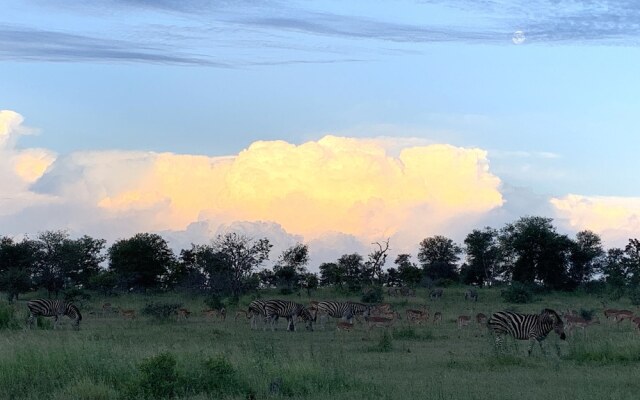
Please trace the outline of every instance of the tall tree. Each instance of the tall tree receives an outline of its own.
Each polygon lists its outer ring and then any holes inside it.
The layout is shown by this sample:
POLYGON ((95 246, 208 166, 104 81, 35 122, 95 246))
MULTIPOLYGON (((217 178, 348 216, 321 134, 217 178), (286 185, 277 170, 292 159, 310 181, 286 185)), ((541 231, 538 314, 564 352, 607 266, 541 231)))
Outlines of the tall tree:
POLYGON ((224 255, 230 266, 232 271, 231 289, 234 296, 239 296, 243 291, 243 285, 251 276, 254 270, 258 268, 264 261, 268 259, 270 250, 272 246, 267 238, 260 239, 254 242, 252 238, 236 233, 229 233, 224 235, 220 235, 213 241, 212 245, 215 250, 224 255))
POLYGON ((58 295, 59 291, 63 289, 64 284, 65 248, 64 244, 70 235, 64 231, 46 231, 38 234, 37 238, 38 252, 37 250, 38 261, 34 276, 35 284, 40 287, 46 288, 48 292, 49 297, 53 294, 58 295))
MULTIPOLYGON (((411 261, 411 254, 399 254, 396 258, 394 262, 397 267, 397 272, 398 278, 401 283, 406 286, 414 287, 418 285, 421 281, 423 276, 423 272, 416 264, 411 261)), ((390 268, 389 273, 391 278, 392 273, 390 268)))
POLYGON ((344 271, 344 282, 349 291, 357 291, 361 289, 363 285, 362 275, 364 267, 363 257, 360 254, 355 253, 351 254, 346 254, 340 257, 337 263, 338 267, 338 270, 344 271))
POLYGON ((345 282, 345 274, 346 272, 343 266, 342 266, 337 263, 324 263, 319 266, 320 274, 320 285, 325 286, 333 286, 337 287, 342 288, 345 282))
POLYGON ((626 261, 630 275, 629 284, 630 284, 636 287, 640 284, 640 240, 633 238, 635 239, 629 239, 629 243, 625 247, 625 251, 626 261))
POLYGON ((305 274, 307 273, 306 266, 309 260, 308 251, 308 246, 303 244, 297 244, 287 249, 279 256, 277 264, 274 267, 274 273, 277 284, 284 290, 289 293, 295 289, 300 288, 305 274))
POLYGON ((450 239, 444 236, 436 235, 436 236, 424 239, 420 243, 419 248, 418 259, 427 277, 434 280, 440 280, 444 279, 457 280, 458 276, 456 270, 462 249, 450 239))
POLYGON ((363 266, 363 280, 370 284, 382 284, 384 274, 383 271, 383 267, 385 264, 389 249, 389 238, 383 243, 376 242, 374 243, 378 248, 368 255, 368 259, 363 266))
POLYGON ((17 300, 20 293, 24 293, 30 289, 32 284, 31 277, 36 266, 37 262, 36 254, 38 250, 37 244, 33 240, 25 239, 19 242, 15 242, 12 238, 6 237, 0 238, 0 289, 6 292, 9 301, 17 300))
POLYGON ((468 234, 464 241, 466 257, 466 263, 461 270, 461 278, 464 284, 476 284, 481 286, 488 283, 490 284, 496 278, 498 265, 500 258, 500 247, 498 241, 498 232, 490 227, 486 227, 482 230, 474 230, 468 234))
POLYGON ((160 235, 147 233, 139 233, 130 238, 117 241, 108 249, 109 263, 109 268, 118 275, 121 286, 126 289, 140 289, 145 290, 153 288, 159 288, 167 280, 169 272, 175 263, 176 259, 168 244, 160 235))
POLYGON ((585 230, 577 233, 576 238, 571 249, 569 273, 569 277, 573 284, 577 286, 585 283, 591 279, 596 272, 602 269, 602 264, 605 253, 599 236, 591 231, 585 230))
POLYGON ((552 288, 557 289, 567 288, 570 282, 567 271, 572 241, 565 235, 561 235, 557 233, 551 218, 537 217, 523 217, 514 223, 506 225, 499 233, 499 239, 503 256, 504 270, 513 280, 525 283, 531 283, 539 281, 552 288))
POLYGON ((602 269, 601 271, 605 278, 606 283, 613 288, 623 288, 627 283, 631 275, 631 272, 628 267, 628 264, 624 250, 619 248, 612 248, 607 251, 602 264, 602 269))

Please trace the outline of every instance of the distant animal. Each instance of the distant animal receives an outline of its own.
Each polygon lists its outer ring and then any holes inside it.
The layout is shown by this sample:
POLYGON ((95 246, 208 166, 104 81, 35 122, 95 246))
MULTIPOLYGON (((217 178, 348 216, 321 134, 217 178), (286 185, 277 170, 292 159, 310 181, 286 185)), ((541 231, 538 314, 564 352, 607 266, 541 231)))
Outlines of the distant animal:
POLYGON ((354 328, 354 324, 343 321, 338 321, 336 328, 339 331, 345 331, 349 332, 353 330, 354 328))
POLYGON ((375 327, 383 327, 385 328, 393 326, 394 322, 395 322, 395 318, 389 318, 374 316, 366 316, 365 319, 366 322, 369 330, 370 330, 375 327))
POLYGON ((441 312, 435 312, 434 315, 433 323, 437 325, 438 324, 442 321, 443 317, 441 312))
POLYGON ((234 321, 238 321, 236 320, 240 317, 244 317, 245 319, 249 319, 250 317, 249 313, 245 310, 237 310, 235 314, 234 321))
POLYGON ((543 309, 540 314, 523 314, 506 311, 497 312, 492 315, 488 322, 489 326, 494 333, 497 347, 500 348, 504 336, 510 335, 519 340, 529 340, 531 343, 528 350, 530 356, 534 345, 537 342, 544 353, 542 342, 552 330, 558 334, 562 340, 566 340, 566 335, 564 331, 564 324, 557 312, 551 309, 543 309))
POLYGON ((406 309, 405 313, 407 321, 411 323, 421 324, 427 322, 429 318, 429 312, 426 306, 421 309, 406 309))
POLYGON ((136 311, 132 309, 124 309, 120 310, 120 314, 121 314, 123 318, 128 319, 134 319, 136 316, 136 311))
POLYGON ((467 289, 465 292, 465 297, 464 295, 465 300, 469 300, 472 301, 477 302, 478 298, 478 294, 476 290, 474 289, 467 289))
POLYGON ((259 320, 263 320, 263 324, 266 324, 266 311, 265 307, 267 302, 260 300, 253 300, 250 304, 247 311, 247 315, 251 317, 251 329, 257 329, 257 325, 259 320))
POLYGON ((565 316, 567 332, 572 333, 574 328, 581 328, 585 333, 585 328, 594 324, 598 324, 601 323, 597 320, 587 320, 581 317, 577 316, 569 315, 570 316, 565 316))
POLYGON ((103 315, 112 311, 112 304, 110 303, 103 303, 102 308, 102 313, 103 315))
POLYGON ((27 301, 27 306, 29 310, 28 324, 30 329, 35 320, 37 324, 36 316, 50 317, 54 317, 54 329, 56 328, 60 317, 66 316, 73 320, 73 325, 75 329, 79 329, 79 326, 82 316, 78 308, 72 303, 60 300, 38 299, 27 301))
POLYGON ((488 317, 484 314, 482 313, 478 313, 476 316, 476 321, 479 326, 482 326, 486 324, 487 322, 488 317))
POLYGON ((353 322, 353 318, 359 315, 368 316, 371 312, 371 307, 365 304, 352 302, 322 301, 317 304, 317 309, 319 314, 324 314, 330 317, 343 319, 350 323, 353 322))
MULTIPOLYGON (((224 307, 220 309, 208 309, 202 310, 202 315, 209 319, 210 319, 214 317, 217 317, 223 321, 226 320, 226 310, 224 307)), ((246 317, 246 313, 245 311, 245 315, 246 317)))
POLYGON ((443 294, 443 289, 441 288, 436 288, 430 291, 430 297, 432 300, 437 299, 441 299, 443 294))
POLYGON ((177 313, 177 319, 179 320, 181 319, 186 320, 191 314, 191 313, 188 309, 184 308, 181 308, 177 310, 176 315, 177 313))
POLYGON ((457 324, 459 329, 470 324, 471 320, 471 316, 461 315, 457 317, 457 324))
POLYGON ((618 310, 618 311, 614 316, 614 320, 618 323, 626 319, 631 320, 634 316, 633 312, 632 312, 628 310, 618 310))
POLYGON ((266 319, 271 322, 272 331, 275 331, 275 323, 279 317, 283 317, 287 319, 288 323, 288 331, 295 331, 295 323, 298 318, 306 322, 306 326, 307 330, 313 330, 312 323, 313 325, 313 318, 310 312, 304 305, 290 301, 278 300, 270 300, 265 302, 266 319))

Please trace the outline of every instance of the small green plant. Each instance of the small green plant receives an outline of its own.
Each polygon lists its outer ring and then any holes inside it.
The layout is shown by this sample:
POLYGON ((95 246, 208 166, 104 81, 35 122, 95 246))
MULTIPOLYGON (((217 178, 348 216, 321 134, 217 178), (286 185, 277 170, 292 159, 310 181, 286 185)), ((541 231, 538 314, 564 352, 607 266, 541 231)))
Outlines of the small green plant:
POLYGON ((595 314, 596 310, 592 309, 587 309, 581 308, 579 312, 580 317, 588 321, 591 321, 593 318, 595 314))
POLYGON ((393 350, 393 340, 392 336, 385 331, 381 337, 377 345, 377 351, 384 352, 389 352, 393 350))
POLYGON ((0 329, 16 329, 20 328, 20 324, 18 320, 15 315, 15 310, 12 306, 8 304, 0 303, 0 329))
POLYGON ((178 310, 182 307, 182 303, 149 303, 145 305, 142 311, 143 315, 149 316, 159 321, 165 321, 176 314, 178 310))
POLYGON ((379 303, 383 302, 384 298, 384 294, 383 290, 381 286, 374 286, 365 289, 363 294, 361 300, 366 303, 379 303))
POLYGON ((521 283, 517 282, 513 282, 508 288, 504 289, 501 293, 502 298, 506 301, 510 303, 522 304, 529 303, 533 300, 533 293, 529 287, 521 283))
POLYGON ((168 398, 174 396, 177 388, 178 376, 176 369, 176 361, 174 356, 169 353, 161 353, 159 355, 145 359, 139 366, 140 375, 139 388, 142 392, 143 396, 147 398, 168 398))

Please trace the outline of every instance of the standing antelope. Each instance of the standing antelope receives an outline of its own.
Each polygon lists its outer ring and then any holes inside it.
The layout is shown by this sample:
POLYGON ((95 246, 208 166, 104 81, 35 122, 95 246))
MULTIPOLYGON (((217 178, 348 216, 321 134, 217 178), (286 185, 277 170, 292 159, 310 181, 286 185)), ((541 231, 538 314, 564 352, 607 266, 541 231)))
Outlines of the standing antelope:
POLYGON ((337 331, 345 331, 349 332, 353 330, 354 328, 354 324, 348 322, 340 321, 339 321, 336 326, 337 331))
POLYGON ((459 317, 458 315, 457 322, 458 328, 460 329, 465 326, 469 325, 469 324, 471 321, 471 316, 461 315, 459 317))
POLYGON ((428 322, 429 317, 429 312, 426 306, 422 306, 424 307, 420 310, 414 309, 407 309, 405 312, 407 321, 414 323, 420 324, 428 322))
POLYGON ((503 336, 510 335, 519 340, 530 340, 531 344, 528 350, 530 356, 534 345, 537 341, 543 353, 542 342, 552 330, 558 334, 562 340, 566 340, 566 335, 564 331, 564 324, 561 318, 554 310, 548 309, 543 309, 540 314, 522 314, 506 311, 494 313, 489 320, 489 325, 495 334, 497 347, 500 349, 503 336))
POLYGON ((442 321, 443 317, 441 312, 435 312, 434 315, 433 323, 437 325, 438 324, 442 321))
POLYGON ((191 313, 188 309, 184 308, 181 308, 177 310, 177 315, 176 319, 179 320, 186 320, 191 314, 191 313))
POLYGON ((484 314, 482 313, 478 313, 476 316, 476 321, 479 326, 482 326, 486 324, 487 322, 488 317, 484 314))
POLYGON ((477 302, 478 298, 478 294, 476 290, 474 289, 467 289, 464 296, 465 300, 469 300, 472 301, 477 302))
POLYGON ((119 311, 121 312, 120 313, 124 319, 133 319, 136 317, 136 313, 135 310, 131 309, 123 309, 119 311))
POLYGON ((435 299, 441 299, 443 294, 443 289, 441 288, 436 288, 430 291, 430 299, 434 300, 435 299))
POLYGON ((614 320, 618 323, 619 323, 626 319, 631 320, 634 316, 633 312, 626 310, 618 310, 616 314, 614 316, 614 320))

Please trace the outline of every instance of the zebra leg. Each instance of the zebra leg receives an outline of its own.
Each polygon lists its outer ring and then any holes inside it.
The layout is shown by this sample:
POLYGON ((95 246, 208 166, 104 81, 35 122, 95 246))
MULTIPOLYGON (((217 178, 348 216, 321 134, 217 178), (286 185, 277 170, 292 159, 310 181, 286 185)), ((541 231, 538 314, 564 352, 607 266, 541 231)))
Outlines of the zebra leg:
MULTIPOLYGON (((534 346, 537 341, 535 338, 530 338, 530 345, 528 351, 528 355, 531 356, 532 352, 534 346)), ((538 342, 540 345, 541 346, 541 342, 538 342)))
POLYGON ((28 325, 28 328, 31 329, 32 329, 32 327, 35 319, 36 325, 36 329, 37 327, 37 320, 33 314, 31 312, 30 314, 27 321, 28 325))
POLYGON ((54 316, 54 320, 53 329, 55 330, 57 327, 58 321, 59 319, 57 315, 54 316))

